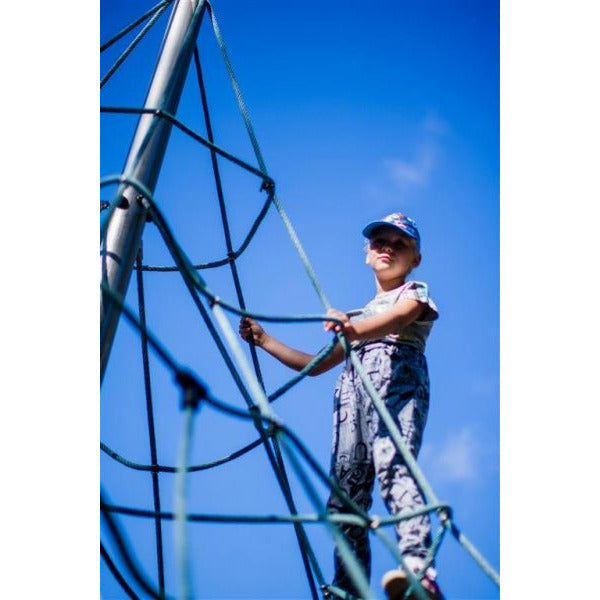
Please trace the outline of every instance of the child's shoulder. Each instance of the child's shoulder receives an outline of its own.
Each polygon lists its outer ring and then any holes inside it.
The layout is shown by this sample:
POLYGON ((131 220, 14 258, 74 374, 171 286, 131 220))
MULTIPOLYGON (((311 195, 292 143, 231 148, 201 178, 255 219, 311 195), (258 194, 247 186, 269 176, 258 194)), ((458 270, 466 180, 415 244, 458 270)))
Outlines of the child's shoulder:
POLYGON ((405 283, 398 295, 397 300, 404 299, 413 299, 428 305, 429 309, 426 314, 428 314, 427 320, 434 320, 438 318, 439 312, 437 307, 430 295, 429 291, 429 287, 427 283, 420 281, 412 281, 412 280, 405 283))
POLYGON ((397 291, 400 296, 407 294, 413 295, 415 293, 424 297, 429 297, 429 287, 427 283, 422 281, 413 280, 409 280, 404 283, 397 291))

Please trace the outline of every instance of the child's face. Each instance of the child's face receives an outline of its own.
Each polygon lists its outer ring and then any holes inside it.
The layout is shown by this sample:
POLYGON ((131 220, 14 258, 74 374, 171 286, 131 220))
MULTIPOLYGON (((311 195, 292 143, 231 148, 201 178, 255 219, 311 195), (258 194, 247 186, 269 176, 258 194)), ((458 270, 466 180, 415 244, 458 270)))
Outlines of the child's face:
POLYGON ((382 227, 373 231, 368 241, 366 262, 374 271, 377 278, 381 281, 390 281, 394 279, 402 280, 416 267, 420 264, 421 258, 420 254, 416 248, 414 240, 391 227, 382 227))

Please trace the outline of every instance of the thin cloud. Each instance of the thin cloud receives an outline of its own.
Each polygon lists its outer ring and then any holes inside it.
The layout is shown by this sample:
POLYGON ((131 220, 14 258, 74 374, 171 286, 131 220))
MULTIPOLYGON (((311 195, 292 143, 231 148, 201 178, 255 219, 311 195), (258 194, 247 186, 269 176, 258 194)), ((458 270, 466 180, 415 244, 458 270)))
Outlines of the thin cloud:
POLYGON ((400 186, 411 184, 421 185, 427 183, 435 163, 436 149, 434 145, 430 142, 426 142, 421 145, 416 156, 411 162, 400 158, 386 158, 383 162, 387 174, 391 181, 400 186))
POLYGON ((444 153, 443 138, 451 129, 448 123, 442 119, 433 111, 429 111, 420 122, 416 123, 411 137, 406 137, 402 143, 404 149, 401 154, 394 156, 388 156, 381 159, 379 172, 377 178, 364 183, 364 190, 370 200, 371 205, 391 212, 390 206, 395 204, 400 192, 404 204, 410 201, 412 190, 427 186, 435 175, 435 171, 439 158, 444 153))
POLYGON ((438 449, 430 445, 423 449, 423 460, 429 464, 429 470, 436 479, 451 482, 467 482, 475 480, 478 475, 476 457, 479 451, 479 444, 472 433, 467 427, 462 430, 452 433, 438 449))
POLYGON ((383 160, 383 165, 389 180, 396 186, 401 188, 411 185, 424 185, 428 183, 434 169, 437 158, 442 150, 441 139, 449 130, 449 125, 434 112, 430 112, 418 125, 416 134, 419 140, 414 150, 412 157, 388 157, 383 160))
POLYGON ((449 130, 449 124, 434 113, 430 113, 423 122, 423 130, 428 133, 431 133, 437 135, 442 135, 446 134, 449 130))

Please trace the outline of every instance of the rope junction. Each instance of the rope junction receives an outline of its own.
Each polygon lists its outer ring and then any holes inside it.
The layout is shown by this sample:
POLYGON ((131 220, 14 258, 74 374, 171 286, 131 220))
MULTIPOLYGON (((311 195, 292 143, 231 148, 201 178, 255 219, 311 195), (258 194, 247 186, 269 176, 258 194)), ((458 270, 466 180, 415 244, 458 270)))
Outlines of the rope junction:
MULTIPOLYGON (((382 529, 425 512, 436 514, 440 522, 423 571, 434 559, 446 534, 454 536, 487 575, 499 586, 499 576, 454 523, 451 507, 439 500, 402 440, 397 426, 342 334, 337 334, 305 368, 272 393, 266 393, 255 346, 250 343, 251 367, 225 313, 251 317, 260 321, 287 323, 336 321, 324 315, 272 316, 247 310, 236 262, 248 247, 272 205, 276 208, 326 313, 330 305, 294 229, 275 192, 275 183, 269 175, 222 37, 212 6, 209 1, 199 1, 193 16, 201 21, 207 11, 258 165, 258 169, 219 147, 214 140, 198 47, 194 47, 193 59, 207 135, 201 136, 164 109, 104 106, 100 110, 105 113, 139 115, 152 114, 152 124, 138 152, 139 156, 159 122, 166 121, 209 150, 227 251, 226 257, 209 263, 193 264, 181 247, 150 190, 128 172, 102 178, 101 187, 118 186, 112 200, 101 200, 101 210, 106 211, 100 234, 105 237, 108 223, 114 211, 128 209, 122 192, 128 187, 138 192, 136 200, 147 211, 147 218, 157 229, 174 262, 171 266, 144 265, 141 244, 135 266, 138 295, 137 314, 103 279, 102 294, 118 306, 123 317, 139 332, 141 343, 151 464, 136 464, 101 442, 101 450, 120 464, 131 469, 150 472, 152 478, 153 510, 113 505, 101 492, 101 510, 107 530, 129 575, 122 573, 102 542, 100 555, 129 598, 137 598, 130 577, 152 598, 169 598, 165 586, 165 561, 162 537, 162 522, 168 520, 175 521, 181 598, 192 598, 190 557, 187 545, 187 524, 196 522, 289 524, 293 526, 312 598, 327 597, 351 598, 349 594, 327 583, 305 531, 304 525, 318 523, 328 529, 362 598, 373 598, 366 576, 338 527, 341 522, 366 528, 386 546, 398 564, 405 564, 395 543, 382 529), (367 514, 351 500, 318 462, 295 433, 277 418, 271 404, 298 383, 330 354, 337 343, 341 344, 358 373, 393 441, 425 496, 426 506, 421 510, 385 518, 367 514), (210 389, 198 376, 179 363, 147 326, 144 291, 144 272, 174 272, 179 272, 247 407, 241 409, 212 396, 210 389), (224 465, 262 445, 289 509, 288 515, 214 515, 188 513, 186 506, 188 474, 224 465), (171 372, 181 394, 181 405, 185 418, 177 467, 158 464, 149 356, 150 349, 171 372), (256 440, 228 455, 201 465, 188 465, 194 420, 202 405, 238 419, 251 421, 259 434, 256 440), (228 161, 258 177, 266 199, 240 246, 234 250, 221 181, 218 158, 228 161), (156 540, 157 582, 153 581, 139 566, 116 519, 116 514, 153 519, 156 540), (227 303, 210 290, 198 271, 226 266, 230 268, 238 304, 227 303), (299 514, 292 494, 285 457, 315 508, 315 514, 299 514), (323 501, 308 476, 310 471, 345 504, 345 514, 328 514, 323 501), (162 512, 158 473, 175 473, 175 512, 162 512)), ((101 46, 102 52, 146 21, 141 30, 100 81, 103 88, 173 1, 163 0, 101 46)), ((424 600, 428 597, 419 582, 420 574, 404 568, 412 583, 411 592, 424 600)))

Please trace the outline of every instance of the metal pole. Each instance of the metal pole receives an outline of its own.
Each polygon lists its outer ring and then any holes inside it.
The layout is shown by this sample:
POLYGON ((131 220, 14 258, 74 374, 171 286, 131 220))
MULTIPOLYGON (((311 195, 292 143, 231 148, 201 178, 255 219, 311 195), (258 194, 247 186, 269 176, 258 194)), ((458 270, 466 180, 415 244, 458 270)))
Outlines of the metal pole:
MULTIPOLYGON (((159 109, 175 115, 189 67, 205 6, 205 0, 176 0, 163 41, 156 67, 143 108, 159 109)), ((102 276, 104 284, 121 296, 125 296, 146 219, 146 210, 138 201, 139 192, 129 185, 124 188, 122 205, 114 210, 107 227, 105 237, 101 242, 102 276)), ((142 114, 139 120, 123 172, 126 177, 141 183, 153 194, 172 126, 168 121, 152 114, 142 114)), ((101 294, 101 378, 103 378, 121 311, 118 305, 105 294, 101 294)))

